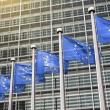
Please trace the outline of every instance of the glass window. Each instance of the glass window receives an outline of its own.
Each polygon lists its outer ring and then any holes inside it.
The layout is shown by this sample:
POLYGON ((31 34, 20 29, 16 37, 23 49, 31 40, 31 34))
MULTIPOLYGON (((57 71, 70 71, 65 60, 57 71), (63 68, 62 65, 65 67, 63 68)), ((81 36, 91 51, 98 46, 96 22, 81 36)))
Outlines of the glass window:
POLYGON ((110 4, 107 5, 108 11, 110 11, 110 4))
POLYGON ((82 6, 82 1, 73 0, 73 7, 80 6, 82 6))
POLYGON ((0 42, 4 42, 4 36, 0 36, 0 42))
POLYGON ((35 8, 39 8, 40 6, 40 2, 36 2, 34 3, 35 5, 34 4, 35 8))
POLYGON ((10 26, 10 20, 6 20, 8 21, 5 21, 5 26, 10 26))
POLYGON ((31 37, 34 38, 41 36, 40 35, 40 30, 36 30, 31 32, 31 37))
POLYGON ((19 19, 13 19, 12 21, 12 25, 19 25, 19 19))
POLYGON ((50 29, 43 29, 42 32, 42 36, 46 36, 51 34, 50 31, 50 29))
POLYGON ((61 0, 52 0, 52 5, 60 4, 61 2, 61 0))
POLYGON ((2 74, 6 74, 6 66, 2 66, 1 71, 2 74))
POLYGON ((18 104, 19 109, 18 107, 18 109, 21 110, 25 110, 25 101, 19 101, 18 104))
POLYGON ((58 43, 54 43, 54 51, 59 51, 59 47, 58 43))
POLYGON ((74 25, 75 31, 79 31, 79 25, 74 25))
POLYGON ((9 51, 10 53, 10 57, 13 57, 14 55, 14 49, 10 49, 9 51))
POLYGON ((53 19, 58 19, 62 17, 61 12, 57 12, 59 13, 53 13, 53 19))
POLYGON ((79 10, 74 10, 73 13, 74 16, 83 15, 83 9, 77 9, 79 10))
POLYGON ((110 73, 109 72, 105 72, 103 79, 104 80, 105 78, 105 83, 108 83, 109 85, 110 81, 110 73))
POLYGON ((91 30, 92 28, 91 23, 86 23, 86 30, 91 30))
POLYGON ((78 16, 80 17, 74 17, 74 21, 80 21, 84 20, 83 16, 78 16))
POLYGON ((39 22, 40 20, 40 16, 33 16, 29 19, 31 19, 31 22, 39 22))
POLYGON ((64 26, 64 33, 74 32, 73 31, 73 25, 69 26, 64 26))
POLYGON ((22 10, 30 9, 29 8, 29 4, 26 4, 22 5, 22 10))
POLYGON ((73 15, 72 16, 72 11, 66 11, 64 12, 63 13, 63 17, 72 17, 73 15))
POLYGON ((103 12, 107 10, 106 5, 102 5, 104 6, 97 6, 96 9, 97 12, 103 12))
POLYGON ((9 35, 4 35, 4 42, 7 42, 9 37, 9 35))
POLYGON ((92 106, 92 95, 90 94, 84 94, 86 95, 81 95, 80 98, 81 107, 86 107, 89 106, 87 107, 92 106))
POLYGON ((89 5, 90 3, 90 5, 94 3, 94 1, 92 0, 85 0, 84 3, 85 5, 89 5))
POLYGON ((79 24, 79 30, 81 31, 85 31, 85 25, 83 24, 79 24))
POLYGON ((20 38, 23 39, 27 39, 28 37, 28 32, 23 32, 20 34, 20 38))
POLYGON ((94 99, 94 104, 95 106, 99 106, 99 97, 98 93, 94 93, 93 95, 94 99))
POLYGON ((103 0, 98 1, 100 0, 95 0, 96 3, 106 2, 107 1, 103 0))
POLYGON ((8 51, 7 50, 3 50, 3 55, 2 53, 4 59, 5 58, 6 58, 8 54, 8 51))
POLYGON ((30 18, 28 17, 24 18, 21 19, 21 24, 25 24, 30 23, 30 18))
POLYGON ((20 8, 19 5, 14 6, 12 7, 12 11, 19 11, 20 8))
POLYGON ((62 0, 63 3, 67 3, 72 2, 72 0, 62 0))
POLYGON ((21 48, 20 49, 20 55, 22 56, 23 55, 27 55, 27 47, 23 47, 21 48))
POLYGON ((96 86, 97 82, 97 78, 96 74, 92 74, 91 77, 92 75, 92 84, 95 84, 96 86))
POLYGON ((5 7, 3 8, 2 9, 2 13, 6 13, 6 11, 5 7))
POLYGON ((0 21, 0 27, 2 27, 2 25, 3 21, 0 21))
POLYGON ((49 20, 50 20, 50 14, 44 14, 46 15, 42 15, 41 18, 42 21, 49 20))
POLYGON ((18 48, 15 48, 14 51, 14 55, 17 56, 18 56, 18 48))
POLYGON ((90 86, 90 78, 89 74, 84 74, 86 75, 80 75, 79 78, 79 85, 82 86, 90 86))
POLYGON ((6 13, 10 12, 11 10, 11 8, 10 7, 6 7, 6 13))
POLYGON ((50 0, 43 0, 42 2, 41 0, 41 5, 44 6, 49 6, 50 4, 50 0))
POLYGON ((18 40, 19 34, 20 33, 15 33, 17 34, 11 34, 11 41, 18 40))
POLYGON ((76 96, 69 96, 68 99, 69 103, 68 107, 71 108, 79 108, 80 106, 80 98, 77 94, 76 96))

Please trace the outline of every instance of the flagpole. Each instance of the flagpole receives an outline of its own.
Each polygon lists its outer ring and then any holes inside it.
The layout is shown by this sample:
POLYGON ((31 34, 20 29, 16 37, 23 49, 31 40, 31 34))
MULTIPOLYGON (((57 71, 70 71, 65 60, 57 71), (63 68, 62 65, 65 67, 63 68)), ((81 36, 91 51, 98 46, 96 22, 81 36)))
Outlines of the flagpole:
POLYGON ((32 83, 31 96, 31 110, 35 110, 35 54, 36 46, 35 45, 31 45, 32 53, 32 83))
POLYGON ((65 97, 65 90, 64 87, 65 89, 64 84, 64 76, 63 69, 64 71, 63 62, 63 58, 62 45, 62 32, 63 34, 62 28, 59 28, 58 27, 57 32, 59 36, 59 58, 60 72, 60 110, 66 110, 65 106, 66 108, 65 97))
POLYGON ((12 64, 11 73, 10 86, 9 99, 9 103, 8 110, 12 110, 12 102, 13 104, 12 100, 13 90, 13 83, 14 71, 14 66, 15 58, 13 56, 11 59, 12 64))
POLYGON ((90 7, 88 10, 88 11, 91 15, 92 30, 93 36, 93 40, 94 46, 95 56, 96 68, 97 76, 98 88, 99 96, 100 110, 107 110, 106 105, 105 97, 104 94, 105 96, 104 92, 103 83, 101 72, 101 66, 99 53, 97 39, 96 31, 95 22, 94 15, 95 11, 94 7, 90 7))

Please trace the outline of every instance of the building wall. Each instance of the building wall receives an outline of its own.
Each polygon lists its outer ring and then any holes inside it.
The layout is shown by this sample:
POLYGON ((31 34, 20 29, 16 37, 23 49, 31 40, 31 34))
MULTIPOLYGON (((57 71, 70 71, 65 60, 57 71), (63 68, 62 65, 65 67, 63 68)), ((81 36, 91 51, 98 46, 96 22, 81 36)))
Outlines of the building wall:
MULTIPOLYGON (((96 14, 106 18, 110 19, 110 0, 9 0, 7 1, 1 1, 0 4, 0 70, 2 74, 9 74, 11 69, 10 62, 10 57, 15 57, 17 62, 31 62, 31 44, 36 44, 37 48, 43 50, 48 50, 58 52, 58 36, 56 32, 58 27, 62 27, 65 35, 69 35, 74 38, 93 45, 92 34, 91 29, 90 14, 88 14, 88 8, 93 5, 96 9, 96 14)), ((96 72, 95 65, 85 65, 76 61, 71 62, 68 74, 65 75, 65 82, 66 104, 66 110, 99 110, 99 101, 97 83, 96 72)), ((46 74, 46 82, 41 84, 36 84, 36 110, 60 110, 59 85, 59 74, 52 76, 46 74)), ((105 94, 106 94, 106 99, 108 110, 110 110, 110 44, 106 44, 100 45, 99 43, 99 47, 101 54, 101 58, 102 70, 105 94)), ((30 98, 31 86, 27 85, 24 92, 19 94, 14 94, 14 99, 13 97, 14 103, 14 110, 30 110, 30 98)), ((8 97, 7 94, 5 100, 0 102, 0 110, 7 110, 8 102, 8 97)))

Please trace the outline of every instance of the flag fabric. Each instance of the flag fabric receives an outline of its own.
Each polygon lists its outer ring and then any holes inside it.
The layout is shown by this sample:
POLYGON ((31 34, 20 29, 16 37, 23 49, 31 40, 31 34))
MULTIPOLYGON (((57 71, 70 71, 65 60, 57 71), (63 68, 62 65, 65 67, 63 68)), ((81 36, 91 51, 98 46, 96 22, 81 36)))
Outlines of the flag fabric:
MULTIPOLYGON (((15 84, 15 81, 13 84, 13 92, 18 93, 23 92, 25 88, 25 85, 23 84, 15 84)), ((11 74, 6 75, 3 77, 7 78, 8 82, 9 80, 8 84, 9 82, 9 88, 10 86, 10 82, 11 74)), ((9 92, 9 91, 8 90, 8 92, 9 92)))
POLYGON ((6 77, 4 75, 0 75, 0 94, 4 93, 2 94, 4 94, 8 92, 9 92, 10 84, 10 80, 6 77))
POLYGON ((37 74, 36 82, 39 83, 44 83, 45 81, 45 76, 42 74, 37 74))
POLYGON ((110 20, 108 20, 98 16, 95 17, 96 24, 96 28, 97 32, 96 31, 98 38, 98 42, 102 43, 106 43, 110 42, 110 20))
POLYGON ((42 74, 47 73, 54 72, 54 73, 58 72, 58 67, 59 69, 58 64, 58 57, 54 54, 48 53, 50 52, 42 51, 37 51, 37 56, 36 54, 37 60, 37 65, 38 65, 37 69, 41 71, 38 71, 38 74, 42 74), (39 68, 40 67, 42 68, 39 68))
POLYGON ((62 38, 63 52, 64 56, 64 60, 69 61, 76 60, 81 62, 85 64, 95 64, 95 60, 94 49, 92 47, 85 43, 83 43, 77 40, 73 39, 69 36, 63 36, 62 38))
MULTIPOLYGON (((30 84, 32 83, 32 64, 30 63, 16 63, 14 69, 14 83, 17 85, 30 84)), ((35 77, 36 75, 35 80, 35 82, 41 83, 44 82, 44 75, 42 75, 36 74, 36 70, 35 73, 35 77)))
MULTIPOLYGON (((51 73, 56 74, 54 73, 59 73, 59 60, 58 56, 54 53, 46 52, 47 51, 42 51, 38 50, 40 51, 36 51, 36 58, 37 64, 36 62, 37 70, 37 74, 42 74, 42 75, 46 73, 51 74, 51 73)), ((68 67, 68 62, 66 61, 64 61, 64 70, 66 71, 68 67)))
POLYGON ((0 101, 4 100, 5 98, 5 94, 9 92, 10 84, 10 82, 8 78, 3 75, 0 75, 0 101))
POLYGON ((5 99, 5 95, 2 93, 0 93, 0 101, 3 101, 5 99))
POLYGON ((16 63, 14 67, 14 83, 15 85, 24 84, 31 84, 32 80, 31 77, 32 79, 32 65, 29 63, 16 63))

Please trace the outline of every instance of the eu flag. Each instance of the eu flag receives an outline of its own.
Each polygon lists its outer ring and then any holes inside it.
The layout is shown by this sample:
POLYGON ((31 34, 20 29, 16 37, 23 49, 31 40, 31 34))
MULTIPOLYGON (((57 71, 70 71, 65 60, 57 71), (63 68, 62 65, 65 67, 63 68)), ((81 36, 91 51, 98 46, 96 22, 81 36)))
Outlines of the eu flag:
POLYGON ((9 92, 10 84, 10 80, 6 77, 4 75, 0 75, 0 94, 4 94, 8 92, 9 92))
POLYGON ((29 63, 16 63, 14 67, 14 84, 19 84, 17 85, 22 84, 31 84, 32 80, 31 82, 32 72, 32 65, 29 63))
POLYGON ((50 72, 52 73, 53 71, 54 73, 58 72, 58 58, 55 54, 51 54, 51 53, 44 51, 39 51, 41 50, 37 51, 37 56, 36 54, 37 60, 37 67, 38 71, 37 74, 51 73, 50 72))
POLYGON ((40 73, 36 74, 37 76, 36 81, 37 83, 41 83, 45 82, 45 78, 44 74, 38 74, 40 73))
POLYGON ((76 60, 81 62, 85 64, 94 64, 95 63, 95 59, 94 52, 93 48, 91 47, 87 44, 81 42, 77 40, 70 38, 72 37, 65 36, 61 39, 63 39, 62 42, 63 42, 63 46, 64 60, 71 61, 72 60, 76 60))
MULTIPOLYGON (((25 87, 25 85, 23 84, 15 84, 14 82, 13 87, 13 92, 18 93, 23 92, 25 87)), ((10 80, 11 76, 9 75, 7 75, 3 76, 8 80, 8 84, 10 88, 10 80)), ((9 92, 9 91, 10 90, 6 91, 9 92)))
POLYGON ((102 43, 106 43, 110 42, 110 20, 108 20, 98 16, 95 17, 96 21, 96 25, 98 40, 98 42, 102 43))
POLYGON ((0 93, 0 101, 3 101, 5 99, 5 95, 2 93, 0 93))
MULTIPOLYGON (((58 56, 54 53, 52 53, 44 51, 37 51, 36 54, 36 58, 37 64, 36 62, 37 70, 37 74, 42 74, 42 75, 46 73, 51 73, 49 74, 53 73, 56 74, 54 73, 59 73, 59 60, 58 56)), ((64 68, 65 70, 68 68, 68 64, 65 60, 64 62, 64 68)))
MULTIPOLYGON (((31 84, 32 82, 32 64, 30 63, 16 63, 14 67, 14 83, 17 85, 27 84, 31 84)), ((44 80, 44 76, 40 75, 35 73, 35 75, 36 79, 35 77, 36 82, 40 82, 38 83, 44 82, 43 78, 44 80)))

